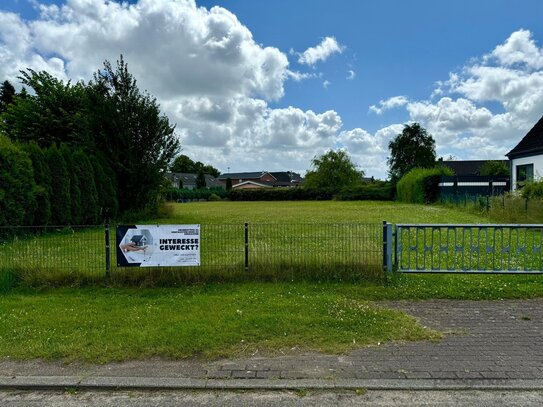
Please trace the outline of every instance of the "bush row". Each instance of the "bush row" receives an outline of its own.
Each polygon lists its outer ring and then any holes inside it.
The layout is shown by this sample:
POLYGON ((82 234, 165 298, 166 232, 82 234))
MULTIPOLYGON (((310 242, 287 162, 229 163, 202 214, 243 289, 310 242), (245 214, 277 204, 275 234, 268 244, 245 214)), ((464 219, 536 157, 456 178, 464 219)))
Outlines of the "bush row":
POLYGON ((220 198, 226 198, 228 194, 224 189, 220 188, 206 188, 196 189, 188 190, 190 189, 169 188, 164 191, 163 194, 168 201, 176 201, 189 200, 200 199, 213 200, 212 194, 220 198))
POLYGON ((229 199, 233 201, 285 201, 308 200, 327 200, 332 199, 333 194, 329 191, 325 190, 312 190, 299 187, 276 187, 278 188, 246 189, 232 189, 229 194, 229 199))
POLYGON ((70 149, 65 145, 40 148, 36 143, 16 144, 4 136, 0 136, 0 226, 39 225, 70 225, 95 224, 110 216, 116 216, 118 208, 114 181, 115 177, 107 161, 99 156, 89 156, 80 149, 70 149))
POLYGON ((450 168, 441 166, 429 169, 423 168, 414 168, 402 177, 396 186, 396 195, 398 200, 407 203, 431 203, 436 201, 439 197, 439 180, 441 176, 452 176, 453 172, 450 168))
POLYGON ((394 199, 395 195, 395 187, 389 183, 378 181, 346 188, 336 195, 336 199, 348 201, 349 200, 370 200, 389 201, 394 199))
POLYGON ((390 184, 383 182, 373 182, 369 183, 360 184, 342 189, 338 194, 332 190, 323 188, 319 189, 310 189, 301 187, 289 188, 248 189, 235 189, 231 191, 228 196, 231 201, 285 201, 308 200, 329 200, 333 199, 344 200, 391 200, 394 196, 394 189, 390 184))

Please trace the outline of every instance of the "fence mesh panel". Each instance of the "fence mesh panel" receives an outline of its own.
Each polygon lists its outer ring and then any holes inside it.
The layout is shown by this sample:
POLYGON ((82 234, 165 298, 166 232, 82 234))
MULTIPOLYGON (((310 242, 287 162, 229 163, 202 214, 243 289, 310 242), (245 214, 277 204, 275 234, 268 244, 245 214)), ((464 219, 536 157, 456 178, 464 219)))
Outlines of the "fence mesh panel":
MULTIPOLYGON (((124 268, 116 266, 115 226, 111 226, 109 237, 111 260, 109 275, 113 282, 123 283, 167 285, 192 281, 260 279, 373 279, 382 277, 383 266, 382 262, 383 250, 382 225, 378 224, 247 224, 247 231, 245 224, 201 224, 201 265, 197 267, 160 268, 156 267, 124 268)), ((106 279, 106 256, 105 227, 96 226, 0 228, 0 279, 16 278, 30 284, 52 284, 98 282, 106 279)))

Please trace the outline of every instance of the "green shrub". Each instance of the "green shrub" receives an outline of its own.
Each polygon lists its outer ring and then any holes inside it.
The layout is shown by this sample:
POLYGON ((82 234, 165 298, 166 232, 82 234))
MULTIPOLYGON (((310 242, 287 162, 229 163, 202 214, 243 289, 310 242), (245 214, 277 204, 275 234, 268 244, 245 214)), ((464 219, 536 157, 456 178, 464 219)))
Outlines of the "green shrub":
POLYGON ((316 190, 297 187, 277 187, 275 188, 243 189, 233 189, 229 194, 229 199, 233 201, 287 201, 310 200, 328 200, 332 199, 333 195, 332 191, 326 190, 316 190))
POLYGON ((51 218, 51 182, 52 182, 50 170, 46 159, 44 150, 39 147, 36 143, 32 142, 27 144, 22 144, 21 147, 28 155, 32 163, 34 179, 36 186, 35 194, 36 200, 36 209, 33 218, 33 224, 41 226, 50 224, 51 218))
POLYGON ((47 150, 46 155, 47 162, 50 169, 53 181, 51 185, 51 203, 52 213, 51 220, 54 225, 66 225, 70 223, 71 219, 71 208, 70 185, 70 180, 65 160, 57 147, 54 145, 47 150))
POLYGON ((529 182, 525 184, 525 185, 521 190, 522 197, 527 199, 542 198, 543 198, 543 181, 541 180, 539 181, 529 182))
POLYGON ((81 205, 82 215, 81 219, 83 224, 94 224, 98 222, 99 215, 98 196, 95 180, 95 174, 91 162, 85 153, 80 149, 73 152, 73 160, 78 172, 79 189, 81 193, 81 205))
POLYGON ((99 154, 90 158, 95 176, 95 180, 98 196, 99 214, 102 219, 115 219, 118 213, 119 205, 117 195, 117 189, 116 176, 107 160, 100 154, 99 154))
POLYGON ((187 189, 169 188, 162 192, 166 200, 171 201, 176 201, 197 200, 202 199, 209 200, 211 195, 216 195, 220 199, 227 197, 227 193, 224 189, 220 188, 211 188, 193 189, 191 190, 187 189))
POLYGON ((31 160, 25 152, 10 141, 7 137, 0 135, 0 226, 17 226, 27 222, 31 222, 36 207, 35 196, 35 190, 36 188, 31 160))
POLYGON ((210 201, 220 201, 221 199, 221 197, 214 193, 212 193, 207 199, 210 201))
POLYGON ((435 202, 439 196, 439 187, 438 185, 440 176, 452 176, 453 172, 450 168, 444 167, 437 167, 431 169, 417 168, 413 169, 403 176, 397 184, 396 187, 397 199, 400 201, 410 203, 428 203, 435 202))
POLYGON ((395 187, 389 183, 377 181, 376 182, 365 183, 354 186, 343 188, 340 193, 335 196, 339 200, 379 200, 383 201, 394 200, 395 187))
POLYGON ((81 172, 79 162, 75 159, 73 150, 65 144, 62 144, 59 149, 60 153, 64 159, 68 175, 69 188, 70 192, 70 204, 69 219, 65 224, 80 225, 84 223, 84 211, 82 205, 82 194, 80 188, 81 183, 80 178, 85 175, 81 172))

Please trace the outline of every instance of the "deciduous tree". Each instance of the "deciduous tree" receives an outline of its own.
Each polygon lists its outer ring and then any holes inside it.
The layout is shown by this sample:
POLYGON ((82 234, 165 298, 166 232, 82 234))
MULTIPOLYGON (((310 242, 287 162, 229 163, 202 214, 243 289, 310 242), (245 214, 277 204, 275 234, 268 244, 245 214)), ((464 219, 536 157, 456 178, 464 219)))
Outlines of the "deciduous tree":
POLYGON ((389 143, 390 156, 387 161, 389 166, 389 174, 392 182, 397 182, 401 177, 414 168, 431 168, 435 166, 436 161, 435 142, 432 136, 418 123, 414 123, 410 125, 405 125, 402 133, 398 134, 394 140, 389 143))
POLYGON ((319 157, 315 157, 312 161, 312 169, 308 171, 305 178, 304 187, 310 189, 319 189, 334 193, 339 191, 344 187, 350 186, 360 181, 364 174, 363 171, 357 170, 355 166, 346 152, 342 150, 332 150, 319 157))

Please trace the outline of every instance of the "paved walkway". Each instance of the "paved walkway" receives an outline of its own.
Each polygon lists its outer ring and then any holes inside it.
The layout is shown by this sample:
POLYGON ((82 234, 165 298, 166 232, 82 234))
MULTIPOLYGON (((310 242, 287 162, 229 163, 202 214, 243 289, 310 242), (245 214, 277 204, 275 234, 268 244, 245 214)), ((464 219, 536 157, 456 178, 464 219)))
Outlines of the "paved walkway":
POLYGON ((196 361, 171 361, 161 360, 133 361, 103 365, 48 363, 41 361, 22 362, 6 360, 0 361, 0 387, 68 387, 72 386, 138 388, 280 388, 318 387, 323 388, 346 387, 427 389, 434 388, 508 388, 543 389, 543 300, 471 301, 438 300, 414 302, 385 302, 382 306, 400 309, 420 319, 421 324, 445 332, 445 338, 439 342, 422 342, 392 343, 357 350, 345 355, 302 354, 268 358, 256 357, 208 362, 196 361))

